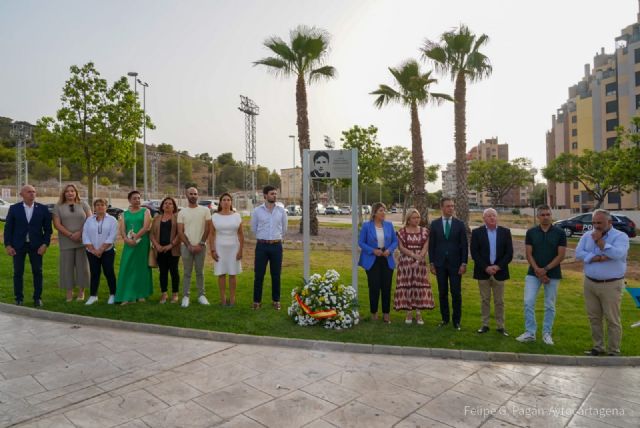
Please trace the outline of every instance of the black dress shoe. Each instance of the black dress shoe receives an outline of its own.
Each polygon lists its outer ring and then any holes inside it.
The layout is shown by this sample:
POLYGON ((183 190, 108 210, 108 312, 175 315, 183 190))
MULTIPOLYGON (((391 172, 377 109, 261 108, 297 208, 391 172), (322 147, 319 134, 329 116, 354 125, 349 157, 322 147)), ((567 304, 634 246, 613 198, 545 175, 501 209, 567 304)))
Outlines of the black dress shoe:
POLYGON ((453 325, 454 329, 460 331, 461 329, 460 324, 454 323, 453 325))
POLYGON ((478 335, 479 334, 483 334, 489 331, 490 330, 488 326, 482 326, 481 328, 477 330, 478 335))
POLYGON ((18 306, 23 306, 23 301, 21 300, 15 300, 15 304, 18 306))
POLYGON ((439 328, 441 328, 446 326, 450 323, 449 322, 441 321, 438 325, 439 328))
POLYGON ((585 355, 592 356, 601 356, 605 355, 605 352, 594 348, 591 349, 583 352, 585 355))
POLYGON ((498 328, 496 331, 500 334, 506 337, 510 336, 509 335, 507 331, 503 328, 498 328))
POLYGON ((43 301, 40 299, 34 301, 34 307, 38 308, 39 307, 43 307, 43 301))

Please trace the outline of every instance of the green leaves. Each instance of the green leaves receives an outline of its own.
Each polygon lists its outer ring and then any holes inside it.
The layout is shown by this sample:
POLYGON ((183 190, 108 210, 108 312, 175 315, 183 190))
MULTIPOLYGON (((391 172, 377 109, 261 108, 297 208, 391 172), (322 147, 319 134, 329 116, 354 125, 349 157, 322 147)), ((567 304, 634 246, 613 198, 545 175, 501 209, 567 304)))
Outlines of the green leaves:
MULTIPOLYGON (((144 121, 144 113, 140 106, 136 94, 131 90, 125 77, 121 78, 110 87, 105 79, 101 78, 93 63, 89 62, 82 67, 70 66, 71 76, 64 86, 61 97, 62 105, 56 114, 56 118, 44 117, 38 121, 36 131, 44 155, 49 158, 63 157, 72 163, 80 165, 83 173, 89 180, 113 166, 127 166, 132 164, 132 152, 136 139, 140 136, 144 121)), ((154 129, 151 120, 147 115, 147 128, 154 129)), ((93 195, 90 189, 90 200, 93 195)))
POLYGON ((378 129, 372 125, 367 128, 363 128, 355 125, 347 131, 343 131, 340 139, 343 149, 358 149, 358 178, 360 184, 369 184, 375 182, 380 176, 382 160, 382 149, 380 144, 377 139, 377 133, 378 129))
POLYGON ((533 173, 530 160, 523 158, 517 158, 510 162, 499 159, 491 159, 486 161, 476 160, 470 163, 468 178, 468 182, 470 187, 480 192, 486 192, 492 199, 492 205, 499 205, 510 190, 516 187, 523 186, 533 181, 533 173))

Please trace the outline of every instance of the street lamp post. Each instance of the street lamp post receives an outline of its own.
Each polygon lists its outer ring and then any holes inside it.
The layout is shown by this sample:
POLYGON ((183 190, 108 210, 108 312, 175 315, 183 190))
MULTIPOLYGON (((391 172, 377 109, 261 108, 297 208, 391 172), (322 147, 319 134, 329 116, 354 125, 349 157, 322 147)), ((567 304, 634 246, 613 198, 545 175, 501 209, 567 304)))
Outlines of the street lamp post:
MULTIPOLYGON (((137 137, 135 142, 134 140, 134 147, 133 156, 134 160, 133 167, 133 176, 132 183, 133 189, 131 190, 135 190, 137 186, 137 169, 136 165, 137 159, 137 155, 136 151, 137 147, 137 137)), ((134 85, 134 91, 136 95, 136 100, 137 98, 137 79, 138 73, 136 72, 128 72, 127 74, 128 76, 133 77, 134 85)))
POLYGON ((146 106, 146 90, 149 86, 147 82, 144 82, 137 78, 137 82, 143 87, 143 111, 144 116, 143 139, 143 163, 144 161, 143 170, 144 192, 144 199, 148 200, 147 169, 147 157, 146 134, 147 123, 146 106))

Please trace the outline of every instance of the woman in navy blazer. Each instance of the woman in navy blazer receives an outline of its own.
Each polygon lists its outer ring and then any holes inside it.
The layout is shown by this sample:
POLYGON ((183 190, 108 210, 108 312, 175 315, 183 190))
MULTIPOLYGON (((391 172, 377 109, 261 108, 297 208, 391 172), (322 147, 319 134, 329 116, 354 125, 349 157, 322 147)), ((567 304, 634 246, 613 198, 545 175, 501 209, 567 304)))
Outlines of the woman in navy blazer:
POLYGON ((385 221, 386 208, 383 203, 379 202, 373 205, 370 220, 362 225, 359 238, 359 245, 361 249, 359 264, 366 270, 369 290, 370 310, 373 319, 377 320, 378 302, 381 295, 383 319, 385 323, 390 323, 390 309, 392 277, 395 264, 393 254, 398 245, 396 233, 391 222, 385 221))

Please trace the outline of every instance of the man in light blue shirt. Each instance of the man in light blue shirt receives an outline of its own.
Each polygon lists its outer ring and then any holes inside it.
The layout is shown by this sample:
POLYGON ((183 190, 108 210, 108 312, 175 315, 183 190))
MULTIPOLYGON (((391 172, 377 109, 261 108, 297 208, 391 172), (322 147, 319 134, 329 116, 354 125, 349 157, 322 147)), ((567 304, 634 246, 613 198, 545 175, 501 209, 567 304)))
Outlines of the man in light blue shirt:
POLYGON ((593 212, 592 220, 593 230, 587 232, 582 236, 576 249, 576 259, 584 261, 584 290, 585 306, 591 327, 593 344, 592 348, 584 353, 588 355, 596 356, 605 354, 604 342, 603 317, 607 319, 608 349, 608 355, 613 356, 619 355, 622 332, 620 317, 620 306, 626 270, 626 262, 629 246, 629 239, 626 234, 613 228, 611 224, 611 216, 607 210, 598 209, 593 212))
POLYGON ((254 210, 251 220, 251 229, 257 239, 254 262, 254 284, 253 309, 259 309, 261 305, 263 283, 267 265, 269 263, 272 285, 272 295, 273 307, 277 310, 281 310, 280 297, 280 279, 283 251, 282 243, 287 230, 287 214, 283 207, 276 205, 277 191, 275 187, 268 185, 263 188, 265 202, 254 210))

